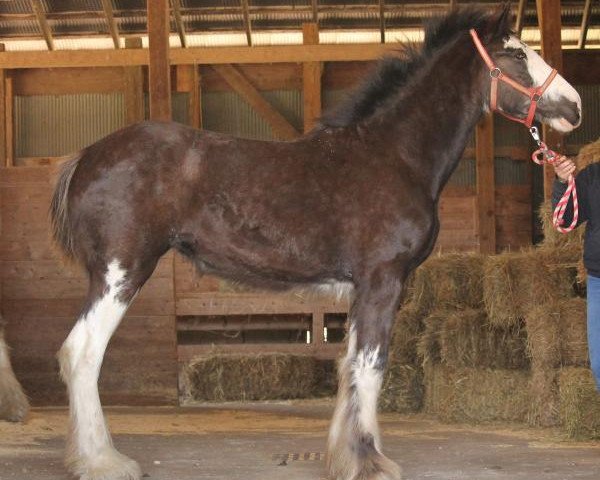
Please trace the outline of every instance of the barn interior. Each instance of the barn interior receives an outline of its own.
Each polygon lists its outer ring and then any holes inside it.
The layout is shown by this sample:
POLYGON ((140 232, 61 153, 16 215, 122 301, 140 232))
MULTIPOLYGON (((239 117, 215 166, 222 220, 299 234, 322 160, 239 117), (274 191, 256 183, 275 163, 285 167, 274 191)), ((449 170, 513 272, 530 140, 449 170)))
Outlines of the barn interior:
MULTIPOLYGON (((62 459, 68 401, 55 356, 80 311, 87 289, 86 273, 64 259, 52 240, 48 209, 58 169, 71 154, 124 126, 144 120, 171 120, 198 128, 263 140, 292 140, 311 130, 323 113, 339 104, 386 53, 398 54, 401 42, 421 42, 424 22, 470 3, 493 9, 503 2, 364 0, 13 0, 0 2, 0 308, 13 369, 33 408, 23 423, 0 422, 0 479, 67 479, 62 459)), ((551 226, 549 202, 555 172, 529 161, 534 144, 525 128, 491 113, 482 119, 439 203, 441 230, 432 257, 415 272, 396 322, 380 406, 386 452, 400 463, 408 479, 596 479, 600 473, 600 403, 589 368, 585 324, 585 274, 581 264, 582 234, 559 235, 551 226)), ((326 433, 336 390, 336 361, 343 352, 349 300, 325 293, 293 294, 256 290, 195 272, 191 264, 172 251, 162 258, 111 341, 102 366, 99 391, 118 447, 141 462, 145 476, 152 478, 323 478, 326 433)), ((579 168, 600 160, 600 5, 590 0, 514 1, 515 31, 575 87, 583 99, 583 125, 566 137, 544 126, 543 135, 549 146, 576 159, 579 168)))

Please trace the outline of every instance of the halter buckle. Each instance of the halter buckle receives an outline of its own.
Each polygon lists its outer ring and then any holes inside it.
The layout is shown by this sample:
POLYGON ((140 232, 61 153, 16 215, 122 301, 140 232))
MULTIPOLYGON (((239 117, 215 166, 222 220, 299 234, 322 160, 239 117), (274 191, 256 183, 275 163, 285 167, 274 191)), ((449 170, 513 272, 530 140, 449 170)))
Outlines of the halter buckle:
POLYGON ((500 77, 502 74, 502 72, 500 68, 499 67, 495 67, 491 70, 490 71, 490 77, 495 78, 500 78, 500 77))

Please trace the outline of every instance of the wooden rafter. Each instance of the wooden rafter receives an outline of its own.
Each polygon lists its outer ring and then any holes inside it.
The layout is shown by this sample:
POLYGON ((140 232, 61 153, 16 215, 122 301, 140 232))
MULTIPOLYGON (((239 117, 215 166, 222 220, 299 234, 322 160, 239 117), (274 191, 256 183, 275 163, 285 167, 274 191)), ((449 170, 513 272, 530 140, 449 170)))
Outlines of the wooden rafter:
POLYGON ((105 16, 113 42, 115 48, 118 49, 120 48, 120 41, 118 28, 114 16, 114 12, 112 2, 112 0, 102 0, 102 4, 105 16))
POLYGON ((581 26, 579 40, 578 38, 578 43, 577 47, 580 49, 584 49, 585 47, 590 18, 591 8, 591 0, 586 0, 584 7, 581 26))
POLYGON ((246 33, 248 46, 252 46, 252 39, 251 22, 249 10, 249 5, 248 0, 240 0, 243 14, 244 22, 246 33))
POLYGON ((284 116, 280 113, 269 103, 243 74, 235 66, 228 64, 214 65, 212 67, 231 87, 235 91, 262 117, 269 123, 275 136, 280 139, 289 140, 299 137, 299 133, 287 120, 284 116))
POLYGON ((31 6, 36 16, 37 21, 41 32, 47 44, 48 50, 54 50, 53 38, 52 33, 47 21, 45 12, 40 0, 30 0, 31 6))
POLYGON ((311 5, 312 19, 313 23, 318 24, 318 8, 319 10, 318 4, 318 0, 311 0, 311 5))
POLYGON ((520 37, 522 33, 523 27, 524 25, 525 11, 527 4, 527 0, 519 0, 519 3, 517 9, 516 21, 515 26, 515 30, 518 36, 520 37))
POLYGON ((187 41, 186 34, 181 11, 181 0, 171 0, 171 2, 175 19, 178 33, 180 40, 182 48, 187 48, 187 41))
POLYGON ((379 0, 379 17, 380 37, 380 41, 381 43, 385 43, 385 0, 379 0))

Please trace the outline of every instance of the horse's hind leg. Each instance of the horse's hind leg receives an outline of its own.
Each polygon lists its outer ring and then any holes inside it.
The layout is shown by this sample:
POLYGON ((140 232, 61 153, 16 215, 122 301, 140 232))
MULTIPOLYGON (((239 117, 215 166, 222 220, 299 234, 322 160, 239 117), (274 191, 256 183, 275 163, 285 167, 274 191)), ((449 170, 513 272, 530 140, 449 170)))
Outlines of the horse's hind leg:
POLYGON ((3 322, 0 316, 0 419, 11 421, 20 421, 25 417, 29 409, 28 401, 19 383, 16 379, 10 363, 8 348, 4 339, 3 322))
POLYGON ((339 368, 339 382, 337 402, 329 435, 327 457, 327 465, 331 480, 399 480, 401 476, 400 467, 382 454, 377 419, 377 403, 387 357, 390 331, 400 299, 403 277, 386 269, 381 269, 371 275, 368 280, 358 285, 356 297, 349 316, 349 329, 347 353, 339 368))
POLYGON ((121 260, 115 258, 89 269, 90 283, 88 298, 85 308, 59 352, 61 374, 68 388, 70 408, 70 432, 67 441, 66 465, 72 473, 84 480, 128 480, 139 479, 141 475, 140 469, 136 462, 121 454, 114 448, 101 408, 97 383, 104 353, 110 339, 120 322, 134 296, 151 274, 156 264, 158 257, 150 262, 126 262, 133 265, 144 265, 144 267, 127 268, 121 260))

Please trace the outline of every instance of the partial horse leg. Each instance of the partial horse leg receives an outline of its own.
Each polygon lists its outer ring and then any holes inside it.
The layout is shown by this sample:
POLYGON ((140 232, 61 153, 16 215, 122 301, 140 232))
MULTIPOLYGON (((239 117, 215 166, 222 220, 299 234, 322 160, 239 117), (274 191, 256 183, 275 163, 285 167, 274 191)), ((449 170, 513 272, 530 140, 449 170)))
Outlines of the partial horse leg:
POLYGON ((29 410, 28 400, 15 376, 11 366, 8 347, 4 338, 4 331, 2 318, 0 316, 0 419, 16 422, 21 420, 25 417, 29 410))
POLYGON ((387 357, 390 332, 400 300, 404 278, 392 270, 382 269, 372 274, 366 282, 358 286, 356 297, 349 316, 349 336, 346 356, 340 364, 337 402, 329 435, 327 457, 327 465, 331 480, 400 480, 401 474, 399 466, 382 454, 377 417, 377 403, 387 357))
POLYGON ((67 441, 66 464, 68 469, 83 480, 132 480, 141 478, 141 470, 136 462, 121 454, 115 449, 102 412, 97 383, 104 354, 109 341, 120 322, 134 296, 151 274, 157 261, 143 271, 133 268, 128 271, 118 259, 111 259, 105 266, 90 268, 90 284, 87 305, 62 347, 58 355, 61 367, 61 375, 68 388, 70 408, 70 431, 67 441))

